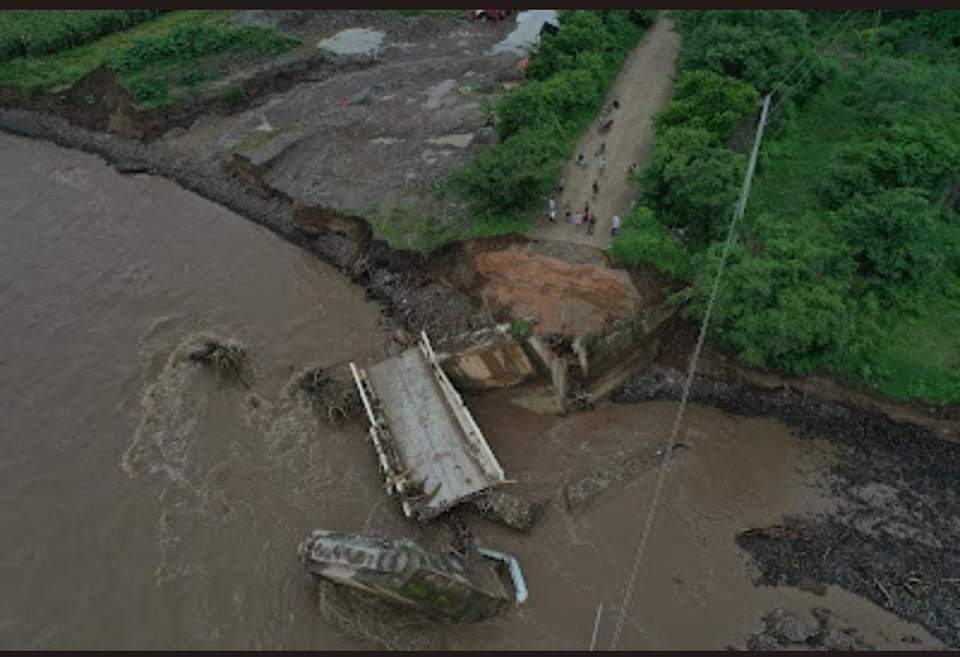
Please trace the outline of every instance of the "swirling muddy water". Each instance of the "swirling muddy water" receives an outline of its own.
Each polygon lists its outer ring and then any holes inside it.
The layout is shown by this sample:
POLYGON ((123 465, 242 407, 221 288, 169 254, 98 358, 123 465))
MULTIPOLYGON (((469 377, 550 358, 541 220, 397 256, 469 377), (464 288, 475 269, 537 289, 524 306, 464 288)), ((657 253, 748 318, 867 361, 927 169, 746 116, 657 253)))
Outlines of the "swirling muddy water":
MULTIPOLYGON (((333 269, 236 215, 155 177, 119 175, 96 157, 14 137, 0 136, 0 596, 0 648, 361 648, 373 645, 341 633, 318 615, 315 590, 296 558, 296 545, 314 526, 407 536, 438 546, 447 538, 443 527, 418 528, 403 519, 384 492, 360 420, 335 425, 319 420, 295 391, 295 376, 307 366, 374 362, 384 356, 380 309, 333 269), (227 384, 184 356, 203 335, 217 335, 247 344, 254 368, 250 390, 227 384)), ((694 405, 682 439, 691 446, 673 462, 622 645, 640 648, 715 647, 743 641, 761 614, 775 606, 830 606, 860 625, 879 644, 906 631, 927 638, 866 601, 832 588, 823 597, 793 589, 754 588, 745 556, 734 544, 735 531, 776 521, 785 513, 830 508, 816 484, 833 456, 825 443, 795 440, 779 422, 736 417, 694 405)), ((576 515, 552 501, 531 536, 517 534, 468 515, 467 520, 483 544, 516 553, 526 570, 531 600, 486 623, 465 627, 447 626, 396 638, 401 645, 447 648, 584 648, 589 644, 597 604, 606 604, 597 645, 606 646, 656 475, 652 470, 626 486, 612 489, 576 515)), ((559 482, 589 458, 616 457, 642 441, 661 440, 676 408, 672 403, 612 406, 560 419, 512 406, 513 393, 468 398, 504 468, 530 490, 556 499, 559 482)))

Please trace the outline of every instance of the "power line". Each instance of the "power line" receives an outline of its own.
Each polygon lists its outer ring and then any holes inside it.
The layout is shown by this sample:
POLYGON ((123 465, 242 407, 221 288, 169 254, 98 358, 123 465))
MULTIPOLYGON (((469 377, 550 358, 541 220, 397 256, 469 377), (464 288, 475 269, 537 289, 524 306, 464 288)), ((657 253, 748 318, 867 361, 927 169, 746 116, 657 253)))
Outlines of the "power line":
MULTIPOLYGON (((785 87, 790 79, 805 63, 809 59, 809 54, 800 59, 800 61, 777 83, 785 87)), ((827 36, 854 10, 848 10, 839 17, 821 37, 821 43, 826 40, 827 36)), ((812 52, 817 52, 820 48, 817 46, 812 49, 812 52)))
POLYGON ((736 226, 744 213, 754 172, 771 99, 771 93, 764 98, 761 115, 743 184, 728 230, 721 257, 710 294, 695 348, 692 355, 679 406, 665 449, 649 510, 619 611, 617 622, 609 650, 614 650, 618 647, 627 616, 655 515, 660 502, 662 490, 671 461, 671 456, 689 397, 690 390, 719 288, 720 279, 736 235, 736 226))
MULTIPOLYGON (((653 522, 659 505, 663 487, 671 462, 670 458, 685 411, 697 365, 719 289, 720 280, 736 236, 736 225, 744 214, 755 169, 764 128, 770 116, 779 109, 793 91, 788 88, 771 111, 772 91, 764 98, 761 115, 743 184, 728 230, 721 257, 708 300, 696 345, 692 354, 679 405, 664 453, 664 459, 659 471, 647 517, 619 610, 616 627, 610 645, 611 651, 618 648, 639 574, 653 522)), ((828 45, 832 46, 844 33, 844 29, 837 29, 853 10, 848 10, 836 20, 821 38, 820 43, 811 52, 818 53, 831 32, 838 30, 828 45)), ((794 74, 806 65, 806 69, 800 77, 801 81, 805 80, 813 69, 808 55, 800 60, 778 83, 784 87, 794 74)), ((591 644, 591 650, 596 640, 597 624, 595 620, 594 634, 591 644)))
MULTIPOLYGON (((793 88, 787 88, 779 99, 770 113, 772 117, 782 106, 786 100, 800 85, 810 74, 814 69, 814 65, 811 63, 793 88)), ((826 39, 826 35, 833 31, 833 28, 837 26, 843 18, 843 16, 834 23, 834 24, 825 34, 820 44, 813 51, 818 52, 824 47, 823 43, 826 39)), ((834 36, 826 47, 834 45, 845 33, 845 29, 840 29, 834 36)), ((848 21, 844 28, 849 26, 857 17, 855 14, 849 17, 848 21)), ((846 14, 850 14, 853 10, 849 10, 846 14)), ((785 82, 781 82, 780 85, 785 85, 785 82)), ((800 67, 794 67, 795 70, 800 67)))

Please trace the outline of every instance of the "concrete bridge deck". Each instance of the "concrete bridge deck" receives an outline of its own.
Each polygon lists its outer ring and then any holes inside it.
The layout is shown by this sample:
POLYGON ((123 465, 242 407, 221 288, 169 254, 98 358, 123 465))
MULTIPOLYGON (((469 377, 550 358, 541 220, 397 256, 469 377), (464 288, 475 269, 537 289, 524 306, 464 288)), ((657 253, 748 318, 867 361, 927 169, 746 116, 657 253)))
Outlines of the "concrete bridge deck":
POLYGON ((395 357, 377 364, 364 371, 350 365, 370 423, 370 435, 390 492, 400 496, 406 516, 426 520, 435 517, 460 502, 476 495, 504 481, 503 471, 468 409, 442 369, 426 334, 422 332, 418 345, 395 357))

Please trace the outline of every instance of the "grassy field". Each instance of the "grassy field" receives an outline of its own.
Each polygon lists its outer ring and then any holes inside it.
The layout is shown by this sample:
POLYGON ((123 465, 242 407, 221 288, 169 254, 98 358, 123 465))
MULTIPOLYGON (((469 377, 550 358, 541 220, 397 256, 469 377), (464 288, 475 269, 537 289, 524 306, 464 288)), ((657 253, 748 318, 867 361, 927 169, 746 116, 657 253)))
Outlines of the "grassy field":
MULTIPOLYGON (((234 26, 229 21, 230 11, 196 10, 165 13, 153 19, 85 43, 39 56, 19 57, 0 63, 0 84, 33 91, 57 92, 67 88, 97 68, 106 66, 117 71, 120 83, 132 92, 139 107, 146 109, 168 105, 195 92, 199 85, 212 83, 226 75, 225 57, 240 55, 254 57, 276 54, 296 46, 298 42, 267 28, 234 26)), ((33 25, 37 21, 36 12, 19 12, 23 26, 33 25)), ((6 30, 15 29, 7 19, 6 30)))

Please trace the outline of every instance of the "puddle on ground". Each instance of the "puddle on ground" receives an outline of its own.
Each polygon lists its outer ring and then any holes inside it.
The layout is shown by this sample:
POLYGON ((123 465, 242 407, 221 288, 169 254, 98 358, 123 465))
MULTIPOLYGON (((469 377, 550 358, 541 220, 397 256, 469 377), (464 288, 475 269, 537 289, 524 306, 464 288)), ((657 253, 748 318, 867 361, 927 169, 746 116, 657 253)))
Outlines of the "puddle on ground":
POLYGON ((339 55, 372 55, 377 53, 381 48, 385 36, 383 32, 362 28, 353 28, 340 31, 332 37, 319 41, 317 45, 320 49, 339 55))
POLYGON ((508 53, 523 54, 529 50, 538 40, 542 28, 545 23, 550 23, 557 26, 558 22, 556 10, 530 10, 518 12, 516 20, 516 28, 501 41, 492 48, 491 53, 496 54, 508 53))

